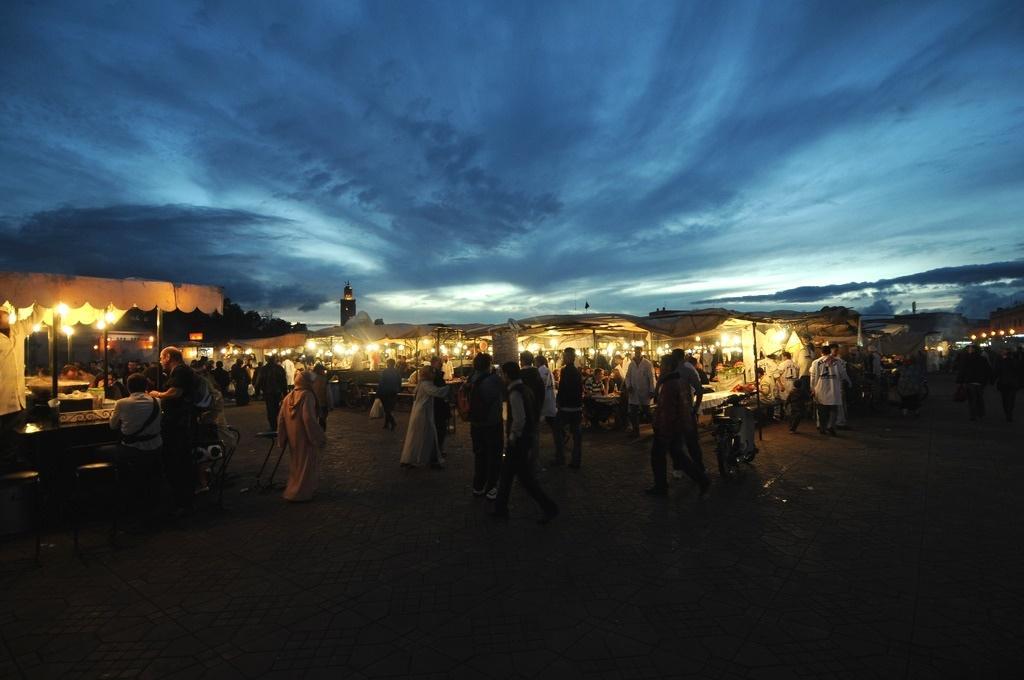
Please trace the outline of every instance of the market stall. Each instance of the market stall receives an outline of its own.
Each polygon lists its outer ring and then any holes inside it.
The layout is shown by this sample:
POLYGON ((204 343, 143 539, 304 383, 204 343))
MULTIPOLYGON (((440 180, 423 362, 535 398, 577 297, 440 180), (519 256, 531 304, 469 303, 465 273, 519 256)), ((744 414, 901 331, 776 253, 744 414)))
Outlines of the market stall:
POLYGON ((404 323, 376 324, 358 315, 344 325, 326 328, 312 334, 306 344, 307 352, 323 359, 326 365, 336 370, 373 371, 381 369, 389 358, 404 358, 411 367, 426 363, 433 354, 448 356, 459 366, 467 362, 475 348, 469 338, 477 338, 479 330, 487 327, 480 324, 416 324, 404 323))
POLYGON ((10 333, 13 349, 0 379, 15 381, 21 408, 26 407, 25 342, 34 333, 46 333, 49 346, 49 385, 33 383, 33 396, 46 400, 55 426, 61 419, 82 421, 85 417, 79 411, 100 411, 96 419, 103 420, 103 396, 89 395, 91 409, 77 408, 86 398, 73 399, 63 395, 58 375, 59 334, 70 335, 73 327, 79 324, 93 326, 103 334, 104 374, 108 370, 106 352, 106 330, 121 318, 128 309, 157 310, 155 336, 157 348, 161 346, 162 312, 177 310, 210 313, 222 310, 223 294, 219 287, 133 279, 118 279, 38 273, 0 272, 0 302, 11 318, 10 333), (73 403, 76 411, 69 411, 73 403))
POLYGON ((265 361, 267 354, 299 357, 303 352, 310 334, 302 330, 276 336, 255 338, 230 339, 218 351, 219 357, 227 365, 237 359, 250 357, 260 362, 265 361))

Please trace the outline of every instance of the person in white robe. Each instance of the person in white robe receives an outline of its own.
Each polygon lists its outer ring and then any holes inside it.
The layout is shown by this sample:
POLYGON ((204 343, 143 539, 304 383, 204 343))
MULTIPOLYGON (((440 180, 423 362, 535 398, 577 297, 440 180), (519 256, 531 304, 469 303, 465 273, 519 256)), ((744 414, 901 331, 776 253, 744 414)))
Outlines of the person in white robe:
POLYGON ((425 465, 429 463, 431 467, 440 468, 443 462, 440 456, 440 449, 434 419, 433 397, 447 398, 450 386, 439 387, 433 384, 433 368, 426 366, 420 369, 414 398, 400 460, 402 467, 412 467, 425 465))
POLYGON ((798 377, 809 375, 810 367, 815 360, 813 346, 811 341, 811 337, 809 335, 801 337, 802 345, 799 349, 795 358, 795 362, 799 371, 798 377))
POLYGON ((624 379, 624 384, 628 393, 629 415, 632 436, 639 436, 639 426, 641 412, 648 414, 655 393, 656 385, 653 366, 651 362, 642 355, 642 347, 638 346, 634 348, 634 357, 627 362, 628 366, 624 379))
POLYGON ((844 386, 847 388, 852 387, 852 382, 848 373, 846 361, 839 356, 839 345, 832 346, 832 355, 836 362, 840 377, 840 402, 837 406, 836 413, 836 426, 840 428, 847 428, 847 396, 844 390, 844 386))
POLYGON ((837 406, 842 402, 842 384, 839 367, 831 353, 831 348, 824 344, 821 348, 821 356, 812 363, 809 371, 811 388, 817 406, 818 428, 822 434, 827 433, 836 436, 836 414, 837 406))

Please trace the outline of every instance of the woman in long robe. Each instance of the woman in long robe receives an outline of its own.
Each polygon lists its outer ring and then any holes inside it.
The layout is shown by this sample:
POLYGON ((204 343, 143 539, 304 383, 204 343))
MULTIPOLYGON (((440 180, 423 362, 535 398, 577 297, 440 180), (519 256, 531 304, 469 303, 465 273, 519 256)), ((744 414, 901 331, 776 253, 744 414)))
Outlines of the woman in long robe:
POLYGON ((316 490, 319 470, 319 457, 326 443, 326 437, 318 422, 316 399, 311 389, 312 383, 311 377, 305 372, 296 372, 293 391, 288 394, 282 402, 278 417, 278 446, 289 446, 289 480, 282 496, 289 501, 309 501, 316 490))
POLYGON ((434 421, 433 397, 448 397, 449 386, 439 387, 433 384, 433 370, 429 367, 423 367, 419 372, 417 385, 400 460, 402 466, 416 466, 431 463, 439 464, 440 448, 434 421))

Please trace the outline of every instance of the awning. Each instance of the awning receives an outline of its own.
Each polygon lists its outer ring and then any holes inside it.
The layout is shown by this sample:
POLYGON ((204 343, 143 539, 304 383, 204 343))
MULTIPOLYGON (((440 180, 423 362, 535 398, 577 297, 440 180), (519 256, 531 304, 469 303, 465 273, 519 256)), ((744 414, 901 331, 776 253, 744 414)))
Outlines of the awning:
POLYGON ((164 311, 180 310, 186 312, 198 310, 208 314, 223 309, 223 292, 220 287, 135 279, 118 279, 38 273, 0 272, 0 301, 5 301, 18 310, 29 310, 35 305, 37 314, 42 312, 44 322, 52 323, 52 310, 63 304, 68 308, 61 320, 64 324, 91 324, 101 319, 106 312, 114 312, 117 318, 133 306, 146 311, 158 308, 164 311))
POLYGON ((260 338, 236 339, 231 339, 226 343, 245 349, 265 350, 276 349, 285 349, 297 347, 304 345, 308 336, 307 332, 294 332, 277 336, 260 338))

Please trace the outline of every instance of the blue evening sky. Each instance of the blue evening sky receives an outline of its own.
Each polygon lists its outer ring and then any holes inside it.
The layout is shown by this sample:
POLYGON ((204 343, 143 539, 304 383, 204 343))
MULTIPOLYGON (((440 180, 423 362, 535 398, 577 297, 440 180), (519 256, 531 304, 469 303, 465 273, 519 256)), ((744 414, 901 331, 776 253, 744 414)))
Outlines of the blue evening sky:
POLYGON ((0 269, 143 277, 218 284, 243 306, 306 322, 336 322, 343 281, 352 279, 361 308, 388 321, 487 321, 584 309, 644 314, 657 307, 812 308, 838 303, 878 312, 909 308, 960 308, 975 317, 1024 295, 1024 5, 1018 2, 420 2, 237 2, 5 1, 0 11, 0 269))

